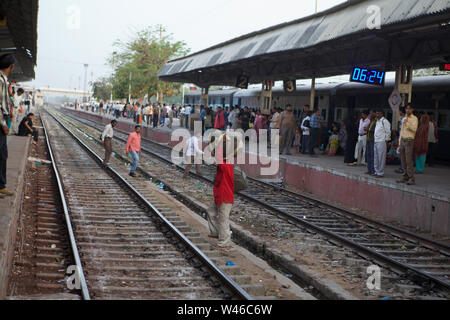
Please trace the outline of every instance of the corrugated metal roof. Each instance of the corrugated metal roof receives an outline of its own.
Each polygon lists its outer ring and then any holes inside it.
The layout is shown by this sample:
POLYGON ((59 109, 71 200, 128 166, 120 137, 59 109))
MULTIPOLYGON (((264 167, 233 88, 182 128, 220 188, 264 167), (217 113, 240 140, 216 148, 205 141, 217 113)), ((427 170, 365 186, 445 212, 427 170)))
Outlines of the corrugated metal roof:
MULTIPOLYGON (((338 93, 343 92, 356 91, 360 93, 375 92, 384 92, 387 90, 392 90, 394 87, 394 79, 387 79, 384 87, 355 83, 346 83, 344 82, 340 83, 318 84, 315 86, 318 94, 336 89, 338 93)), ((419 90, 432 87, 436 90, 444 90, 448 91, 450 87, 450 75, 441 75, 437 76, 433 76, 417 77, 413 79, 413 91, 419 90)), ((246 97, 253 97, 261 95, 261 89, 255 88, 242 90, 236 90, 234 96, 235 98, 246 97)), ((297 92, 287 95, 293 95, 304 94, 309 95, 311 87, 308 85, 303 86, 297 86, 297 92)), ((274 94, 283 94, 285 90, 281 87, 274 87, 274 94)), ((211 91, 210 96, 220 95, 221 91, 211 91)), ((195 94, 188 94, 185 96, 198 96, 195 94)))
POLYGON ((367 12, 368 6, 378 6, 381 10, 381 31, 388 26, 421 17, 450 11, 450 0, 354 0, 318 14, 298 20, 276 26, 237 38, 183 58, 178 59, 168 62, 158 75, 163 78, 169 76, 209 68, 207 67, 222 65, 263 55, 286 51, 303 49, 353 34, 369 30, 367 22, 371 14, 367 12))

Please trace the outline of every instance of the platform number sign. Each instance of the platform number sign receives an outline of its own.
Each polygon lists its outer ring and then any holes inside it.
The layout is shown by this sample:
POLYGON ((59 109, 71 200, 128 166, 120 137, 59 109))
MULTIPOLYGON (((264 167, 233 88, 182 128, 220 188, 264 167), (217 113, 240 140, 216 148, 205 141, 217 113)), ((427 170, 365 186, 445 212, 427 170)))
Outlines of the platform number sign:
POLYGON ((236 87, 242 89, 248 89, 249 79, 249 77, 245 75, 239 75, 236 82, 236 87))
POLYGON ((350 82, 357 82, 367 84, 382 86, 384 86, 386 72, 377 70, 373 70, 365 68, 355 67, 352 72, 350 78, 350 82))
POLYGON ((284 83, 284 89, 285 93, 292 93, 296 91, 296 80, 285 80, 284 83))

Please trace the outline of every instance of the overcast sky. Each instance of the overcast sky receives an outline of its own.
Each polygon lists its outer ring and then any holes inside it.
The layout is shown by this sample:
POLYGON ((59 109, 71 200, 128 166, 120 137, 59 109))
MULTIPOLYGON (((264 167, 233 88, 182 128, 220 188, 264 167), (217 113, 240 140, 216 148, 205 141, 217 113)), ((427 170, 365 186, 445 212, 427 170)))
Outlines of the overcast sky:
MULTIPOLYGON (((164 0, 39 0, 38 63, 34 86, 50 86, 56 88, 84 89, 84 63, 89 64, 88 73, 88 81, 110 74, 110 67, 105 65, 105 59, 113 52, 112 45, 115 39, 128 39, 133 31, 151 25, 163 24, 176 40, 184 40, 193 53, 224 41, 267 27, 300 18, 315 13, 315 0, 164 0)), ((318 0, 318 7, 321 12, 346 0, 318 0)))

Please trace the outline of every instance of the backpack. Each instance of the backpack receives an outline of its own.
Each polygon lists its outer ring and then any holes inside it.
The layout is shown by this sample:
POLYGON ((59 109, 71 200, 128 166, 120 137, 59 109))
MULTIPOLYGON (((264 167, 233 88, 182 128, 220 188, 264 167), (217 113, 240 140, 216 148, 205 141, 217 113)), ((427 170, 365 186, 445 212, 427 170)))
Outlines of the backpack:
POLYGON ((248 182, 246 174, 238 167, 235 167, 234 170, 234 181, 235 193, 238 193, 247 189, 248 187, 248 182))

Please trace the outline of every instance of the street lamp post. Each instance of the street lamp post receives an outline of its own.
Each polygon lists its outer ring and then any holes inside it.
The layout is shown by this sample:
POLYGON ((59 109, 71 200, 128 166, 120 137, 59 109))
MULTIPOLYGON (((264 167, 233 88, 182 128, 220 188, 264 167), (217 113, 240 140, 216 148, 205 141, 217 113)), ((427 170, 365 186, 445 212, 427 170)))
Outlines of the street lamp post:
MULTIPOLYGON (((112 78, 114 73, 115 67, 115 55, 118 53, 114 52, 113 51, 112 64, 112 72, 113 70, 111 80, 112 80, 112 78)), ((112 105, 113 97, 113 81, 112 81, 111 82, 111 95, 110 102, 112 105)))

